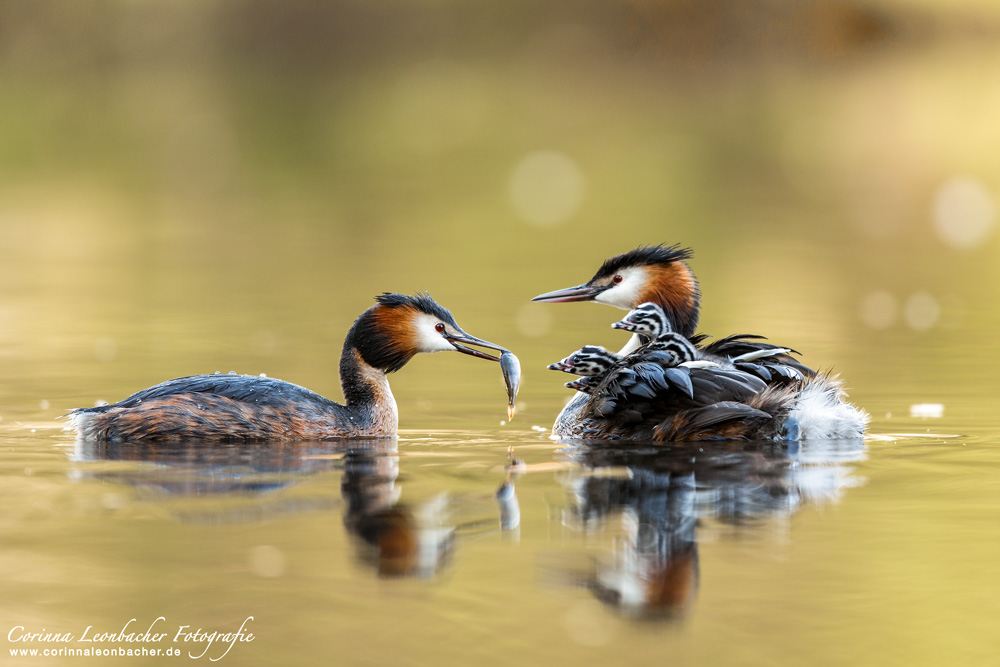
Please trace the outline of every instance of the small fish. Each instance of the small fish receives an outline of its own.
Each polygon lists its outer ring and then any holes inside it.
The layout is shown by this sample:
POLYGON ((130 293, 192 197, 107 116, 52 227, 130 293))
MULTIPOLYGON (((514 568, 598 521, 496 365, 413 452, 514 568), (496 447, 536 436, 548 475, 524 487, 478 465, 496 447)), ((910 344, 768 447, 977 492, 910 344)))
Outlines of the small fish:
POLYGON ((516 411, 515 400, 519 389, 521 373, 520 365, 519 361, 515 355, 508 351, 504 351, 500 358, 500 363, 506 385, 508 396, 508 419, 512 420, 516 411))

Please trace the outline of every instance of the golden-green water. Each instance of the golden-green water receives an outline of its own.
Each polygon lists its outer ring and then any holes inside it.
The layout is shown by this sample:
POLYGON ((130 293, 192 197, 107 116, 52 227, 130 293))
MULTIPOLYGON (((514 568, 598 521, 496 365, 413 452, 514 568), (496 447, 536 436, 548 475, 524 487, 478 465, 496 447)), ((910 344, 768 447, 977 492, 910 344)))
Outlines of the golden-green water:
MULTIPOLYGON (((874 3, 503 3, 417 2, 402 7, 373 3, 29 3, 0 5, 0 582, 3 664, 76 664, 80 658, 13 655, 10 650, 173 649, 230 664, 604 664, 615 661, 710 665, 837 665, 990 664, 995 658, 994 620, 1000 611, 998 352, 996 198, 1000 188, 1000 15, 990 3, 874 3), (702 332, 758 333, 802 351, 805 364, 842 373, 856 403, 872 413, 871 437, 860 442, 807 443, 796 449, 735 445, 627 453, 566 447, 545 432, 570 392, 544 366, 586 343, 620 347, 623 335, 608 326, 621 314, 603 306, 531 304, 530 296, 587 280, 603 259, 641 243, 690 244, 703 293, 702 332), (460 355, 422 355, 391 379, 401 416, 399 441, 273 447, 97 448, 76 444, 58 416, 177 376, 214 371, 264 372, 340 399, 336 362, 344 332, 376 293, 429 290, 469 333, 514 349, 524 368, 518 416, 507 425, 504 386, 497 366, 460 355), (253 641, 182 641, 177 629, 236 632, 247 619, 253 641), (160 642, 78 641, 123 629, 167 634, 160 642), (23 639, 42 630, 74 638, 49 642, 23 639)), ((97 664, 159 664, 169 657, 91 658, 97 664)))

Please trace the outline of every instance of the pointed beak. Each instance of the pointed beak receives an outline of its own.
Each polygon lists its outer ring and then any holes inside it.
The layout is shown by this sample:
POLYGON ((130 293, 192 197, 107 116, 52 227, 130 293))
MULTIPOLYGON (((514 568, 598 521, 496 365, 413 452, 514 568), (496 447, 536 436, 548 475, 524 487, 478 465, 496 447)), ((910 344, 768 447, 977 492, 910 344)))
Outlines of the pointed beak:
POLYGON ((480 358, 499 362, 500 358, 466 346, 467 345, 473 345, 503 352, 507 351, 505 348, 469 335, 464 332, 458 335, 445 334, 445 339, 459 352, 480 358))
POLYGON ((559 303, 587 301, 592 301, 601 293, 606 290, 609 286, 592 286, 585 284, 577 286, 566 288, 539 295, 530 300, 536 302, 559 303))

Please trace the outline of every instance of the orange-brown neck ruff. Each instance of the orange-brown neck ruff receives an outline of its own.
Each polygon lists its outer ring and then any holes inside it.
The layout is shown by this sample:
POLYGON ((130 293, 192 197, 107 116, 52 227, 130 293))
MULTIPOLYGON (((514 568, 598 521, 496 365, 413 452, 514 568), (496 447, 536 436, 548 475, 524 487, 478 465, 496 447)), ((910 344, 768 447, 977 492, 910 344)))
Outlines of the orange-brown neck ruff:
POLYGON ((648 265, 644 268, 648 276, 645 288, 639 295, 638 303, 653 302, 664 308, 677 332, 687 337, 694 335, 698 324, 700 303, 700 290, 694 274, 684 262, 677 261, 667 264, 648 265))
POLYGON ((373 366, 382 368, 388 372, 394 372, 404 365, 418 353, 418 343, 414 323, 418 312, 416 308, 407 305, 392 307, 377 305, 372 310, 373 328, 376 333, 378 344, 384 348, 377 355, 384 360, 384 365, 367 360, 370 352, 362 347, 362 356, 373 366))
MULTIPOLYGON (((417 342, 412 323, 418 309, 408 305, 385 306, 381 304, 376 304, 361 314, 347 333, 347 337, 344 341, 344 354, 350 349, 357 350, 363 362, 385 373, 393 373, 403 367, 417 352, 417 342)), ((341 362, 341 380, 343 381, 344 368, 341 362)))

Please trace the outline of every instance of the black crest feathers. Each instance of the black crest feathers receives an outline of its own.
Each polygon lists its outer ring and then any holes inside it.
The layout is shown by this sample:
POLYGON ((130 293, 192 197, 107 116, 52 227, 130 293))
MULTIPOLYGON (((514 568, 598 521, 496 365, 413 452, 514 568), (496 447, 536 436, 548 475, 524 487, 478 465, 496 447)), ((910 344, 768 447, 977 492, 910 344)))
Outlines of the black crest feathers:
POLYGON ((605 261, 590 281, 593 282, 602 278, 612 276, 619 272, 626 267, 635 266, 663 265, 690 259, 693 255, 693 250, 683 247, 678 244, 668 246, 660 244, 653 246, 642 246, 611 258, 605 261))

